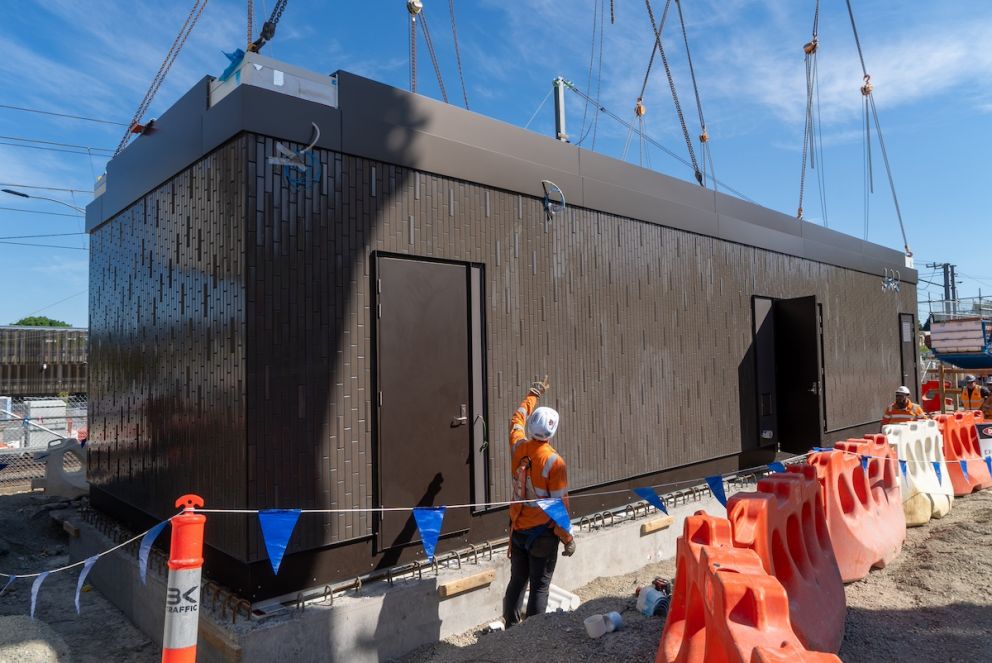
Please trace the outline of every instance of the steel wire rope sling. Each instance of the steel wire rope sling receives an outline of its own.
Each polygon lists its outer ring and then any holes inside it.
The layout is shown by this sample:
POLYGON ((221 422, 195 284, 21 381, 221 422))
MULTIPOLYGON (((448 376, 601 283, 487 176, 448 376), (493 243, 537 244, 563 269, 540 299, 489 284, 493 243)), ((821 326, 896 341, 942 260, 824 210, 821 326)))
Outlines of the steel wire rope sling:
MULTIPOLYGON (((689 161, 647 134, 643 134, 646 141, 677 161, 691 169, 692 165, 689 161)), ((604 106, 598 105, 598 111, 618 122, 625 128, 636 131, 640 136, 642 132, 624 119, 604 106)), ((579 89, 571 81, 563 80, 565 87, 589 102, 598 104, 598 102, 579 89)), ((757 204, 754 200, 749 197, 738 190, 731 187, 725 182, 719 180, 718 184, 725 190, 748 202, 757 204)))
POLYGON ((466 110, 470 109, 465 82, 460 52, 455 14, 454 0, 449 0, 449 12, 453 38, 453 42, 455 53, 458 72, 466 110))
POLYGON ((797 219, 801 221, 804 219, 804 204, 807 161, 809 161, 811 170, 813 167, 815 147, 812 143, 814 130, 813 112, 814 79, 816 75, 818 44, 818 26, 820 10, 820 0, 816 0, 811 40, 803 46, 806 78, 806 106, 802 152, 799 194, 799 200, 797 210, 797 219))
MULTIPOLYGON (((696 180, 701 186, 705 186, 703 175, 700 170, 681 106, 671 69, 662 41, 660 31, 656 23, 650 0, 645 0, 646 5, 657 47, 665 70, 677 115, 679 120, 696 180)), ((666 0, 666 13, 672 1, 666 0)))
MULTIPOLYGON (((642 152, 644 148, 644 137, 645 131, 643 118, 646 114, 646 107, 643 102, 653 65, 656 53, 658 52, 658 40, 652 40, 652 49, 643 79, 641 88, 634 107, 634 114, 641 132, 640 140, 641 144, 641 148, 642 152)), ((667 18, 669 13, 670 3, 666 3, 659 26, 658 31, 662 32, 667 22, 667 18)), ((626 160, 633 131, 633 126, 628 131, 625 141, 622 158, 626 160)))
POLYGON ((592 70, 596 55, 597 29, 599 42, 598 53, 596 96, 595 100, 587 99, 584 109, 582 124, 580 130, 581 138, 574 144, 579 147, 591 133, 592 139, 590 149, 594 150, 597 137, 599 113, 601 109, 599 102, 601 95, 602 71, 603 62, 605 9, 602 0, 598 0, 594 5, 592 42, 590 52, 590 61, 586 87, 591 90, 592 70), (592 121, 587 130, 586 121, 588 107, 591 100, 596 106, 592 121))
POLYGON ((410 30, 409 34, 410 40, 411 92, 416 92, 416 32, 417 18, 419 15, 421 29, 438 82, 441 95, 444 102, 448 104, 448 99, 436 53, 427 22, 422 0, 408 0, 406 5, 410 18, 410 30))
MULTIPOLYGON (((711 178, 716 190, 716 179, 712 156, 709 146, 709 139, 708 132, 704 117, 700 95, 688 40, 684 17, 681 5, 681 0, 675 0, 684 44, 690 76, 692 83, 700 127, 700 151, 702 163, 702 170, 705 177, 708 163, 712 173, 711 178)), ((704 182, 699 183, 705 186, 704 182)))
POLYGON ((877 134, 885 168, 904 245, 905 256, 910 257, 914 254, 910 250, 892 173, 873 95, 873 86, 866 65, 853 11, 851 0, 846 0, 846 3, 859 58, 862 67, 864 83, 861 88, 861 92, 864 98, 865 116, 866 156, 867 160, 866 165, 867 172, 870 182, 871 172, 870 141, 870 125, 873 120, 877 134))
MULTIPOLYGON (((208 0, 195 0, 193 6, 147 91, 114 153, 115 158, 124 149, 132 133, 140 133, 145 129, 140 122, 165 78, 172 65, 178 56, 192 30, 198 21, 208 0)), ((282 0, 282 5, 285 5, 286 0, 282 0)))

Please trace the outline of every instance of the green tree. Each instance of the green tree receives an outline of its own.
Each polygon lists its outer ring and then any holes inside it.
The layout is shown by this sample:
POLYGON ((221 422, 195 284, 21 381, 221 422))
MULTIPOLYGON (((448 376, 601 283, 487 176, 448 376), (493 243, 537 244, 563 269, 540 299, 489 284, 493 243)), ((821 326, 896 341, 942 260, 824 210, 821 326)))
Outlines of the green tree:
POLYGON ((57 327, 62 327, 66 328, 71 327, 71 325, 63 321, 52 319, 45 316, 29 316, 12 323, 12 325, 23 326, 57 327))

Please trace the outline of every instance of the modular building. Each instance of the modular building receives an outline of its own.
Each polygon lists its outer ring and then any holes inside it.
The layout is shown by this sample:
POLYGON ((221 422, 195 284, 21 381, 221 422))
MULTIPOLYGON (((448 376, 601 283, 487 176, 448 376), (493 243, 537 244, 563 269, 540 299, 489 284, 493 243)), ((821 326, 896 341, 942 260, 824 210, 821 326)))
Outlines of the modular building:
MULTIPOLYGON (((748 202, 341 71, 328 78, 251 53, 238 71, 226 80, 203 79, 109 164, 105 187, 86 211, 91 243, 90 449, 88 470, 94 505, 138 527, 171 515, 176 497, 194 491, 215 509, 344 509, 348 512, 301 515, 278 577, 271 573, 256 519, 234 513, 209 516, 207 573, 254 601, 384 568, 423 556, 410 513, 369 508, 500 502, 511 498, 508 421, 532 380, 548 373, 553 387, 544 400, 562 414, 555 446, 567 460, 573 518, 627 499, 581 495, 729 471, 875 429, 896 385, 916 386, 916 275, 899 253, 748 202), (543 181, 553 182, 567 199, 565 209, 545 205, 543 181), (899 288, 881 286, 897 272, 899 288)), ((506 508, 448 509, 440 551, 507 536, 506 508)))
POLYGON ((37 396, 54 396, 62 393, 81 394, 86 392, 87 380, 87 328, 12 326, 0 326, 0 394, 14 397, 37 396))

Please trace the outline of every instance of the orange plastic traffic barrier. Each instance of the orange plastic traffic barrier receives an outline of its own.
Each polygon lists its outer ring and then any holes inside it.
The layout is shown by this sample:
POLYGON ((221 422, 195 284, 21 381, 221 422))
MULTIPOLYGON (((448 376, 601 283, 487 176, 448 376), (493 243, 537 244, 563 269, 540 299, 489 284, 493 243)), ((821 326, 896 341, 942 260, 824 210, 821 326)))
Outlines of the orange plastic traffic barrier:
POLYGON ((699 512, 685 520, 683 534, 677 543, 677 570, 671 606, 656 658, 656 663, 773 663, 786 660, 831 663, 840 661, 833 655, 807 652, 793 631, 789 619, 789 598, 781 584, 765 570, 755 551, 733 547, 730 521, 699 512))
MULTIPOLYGON (((862 467, 860 440, 840 444, 854 453, 838 450, 811 454, 807 462, 814 467, 823 492, 824 511, 832 547, 844 582, 848 583, 866 577, 872 567, 882 568, 900 553, 905 536, 905 517, 901 507, 901 499, 892 499, 887 487, 889 481, 899 490, 896 475, 887 479, 883 473, 879 481, 883 487, 874 491, 870 480, 872 460, 868 460, 869 472, 865 472, 862 467), (898 512, 894 507, 895 503, 900 505, 898 512)), ((885 465, 898 466, 897 459, 893 456, 889 462, 873 461, 885 465)))
POLYGON ((960 411, 950 414, 935 416, 941 430, 943 441, 943 447, 947 470, 955 496, 963 496, 992 486, 992 478, 981 454, 976 427, 976 424, 985 421, 981 411, 960 411), (965 461, 967 475, 962 469, 960 461, 965 461))
POLYGON ((175 506, 184 508, 183 513, 172 518, 171 542, 167 588, 162 663, 195 663, 197 643, 201 572, 203 563, 203 536, 206 517, 193 511, 194 506, 204 507, 204 502, 200 496, 189 494, 178 499, 175 506))
POLYGON ((759 557, 765 570, 782 584, 789 598, 791 624, 800 641, 807 649, 825 652, 835 652, 839 650, 843 637, 846 612, 846 600, 841 576, 829 537, 816 471, 808 466, 789 465, 787 473, 777 473, 759 480, 756 492, 738 493, 731 497, 727 505, 728 517, 733 525, 734 544, 739 547, 752 549, 759 557))

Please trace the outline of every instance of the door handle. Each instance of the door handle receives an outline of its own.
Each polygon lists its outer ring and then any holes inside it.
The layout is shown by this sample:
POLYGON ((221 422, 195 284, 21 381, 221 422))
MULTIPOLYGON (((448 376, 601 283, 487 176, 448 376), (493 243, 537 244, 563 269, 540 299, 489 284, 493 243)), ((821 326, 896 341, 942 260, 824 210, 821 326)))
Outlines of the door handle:
POLYGON ((467 405, 463 403, 460 407, 460 416, 453 417, 451 421, 451 427, 454 427, 467 425, 468 421, 467 410, 467 405))

